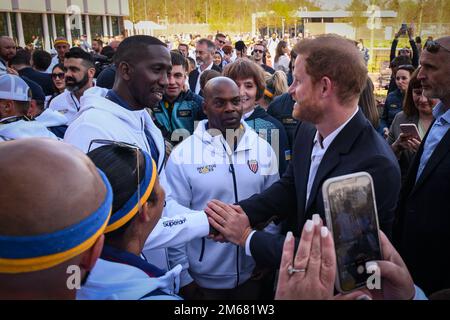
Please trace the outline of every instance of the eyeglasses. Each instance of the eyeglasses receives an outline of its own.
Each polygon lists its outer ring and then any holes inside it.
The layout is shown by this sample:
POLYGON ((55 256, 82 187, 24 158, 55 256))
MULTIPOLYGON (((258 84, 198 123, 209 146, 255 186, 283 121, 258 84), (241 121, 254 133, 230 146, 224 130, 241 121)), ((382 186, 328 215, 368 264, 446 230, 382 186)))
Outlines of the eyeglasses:
POLYGON ((51 77, 53 78, 51 79, 55 79, 54 80, 58 78, 62 80, 63 79, 65 78, 65 73, 52 73, 51 77))
POLYGON ((450 49, 447 48, 439 43, 435 41, 427 41, 426 46, 425 45, 426 50, 430 52, 431 53, 437 53, 439 50, 441 48, 448 52, 450 52, 450 49))
POLYGON ((95 144, 104 145, 102 146, 111 145, 117 146, 119 147, 134 150, 136 153, 136 159, 137 181, 137 185, 138 205, 138 211, 141 212, 142 205, 140 199, 141 199, 140 184, 140 164, 139 155, 141 151, 141 149, 137 146, 136 145, 124 142, 110 140, 102 139, 95 139, 90 142, 88 150, 88 154, 91 150, 91 147, 95 144))

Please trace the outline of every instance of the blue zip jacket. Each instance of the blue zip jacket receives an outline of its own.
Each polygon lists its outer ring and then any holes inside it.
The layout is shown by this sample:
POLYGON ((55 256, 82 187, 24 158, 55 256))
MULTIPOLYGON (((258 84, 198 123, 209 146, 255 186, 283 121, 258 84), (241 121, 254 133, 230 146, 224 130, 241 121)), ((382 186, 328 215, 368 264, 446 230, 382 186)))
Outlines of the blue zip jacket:
MULTIPOLYGON (((270 115, 261 107, 257 106, 254 111, 249 118, 245 119, 245 122, 252 128, 273 147, 271 139, 271 130, 278 129, 279 135, 279 148, 278 153, 279 173, 281 177, 286 169, 291 158, 291 150, 290 150, 288 137, 285 129, 281 123, 276 119, 270 115), (263 132, 264 129, 267 132, 263 132), (267 135, 263 134, 266 133, 267 135)), ((276 154, 277 154, 277 150, 274 150, 276 154)))
POLYGON ((396 90, 388 94, 384 106, 380 125, 382 129, 386 127, 389 129, 396 114, 402 111, 403 100, 404 96, 400 90, 396 88, 396 90))
POLYGON ((157 123, 154 123, 165 133, 165 138, 169 139, 172 143, 176 144, 180 142, 177 137, 172 137, 173 132, 178 129, 186 129, 190 136, 193 134, 195 127, 195 122, 206 119, 206 117, 202 110, 203 98, 189 90, 185 92, 182 92, 173 104, 171 113, 169 109, 170 104, 165 97, 157 106, 152 108, 154 118, 157 123))

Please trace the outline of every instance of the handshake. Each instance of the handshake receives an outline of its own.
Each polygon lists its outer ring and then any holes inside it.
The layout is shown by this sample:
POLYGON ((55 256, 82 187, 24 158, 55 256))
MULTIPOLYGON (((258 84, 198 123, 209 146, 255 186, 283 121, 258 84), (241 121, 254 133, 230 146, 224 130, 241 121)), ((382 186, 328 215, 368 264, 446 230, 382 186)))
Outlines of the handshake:
MULTIPOLYGON (((384 260, 380 261, 368 262, 371 266, 376 268, 376 273, 380 275, 382 285, 381 289, 373 289, 363 288, 345 295, 341 294, 335 296, 334 292, 337 266, 336 255, 333 238, 327 227, 323 223, 319 215, 314 215, 312 219, 307 221, 304 225, 300 240, 295 254, 296 241, 291 232, 288 231, 284 244, 275 299, 282 300, 326 300, 330 299, 341 300, 409 300, 417 297, 416 288, 405 264, 399 254, 382 231, 380 231, 380 239, 384 260)), ((240 206, 226 204, 217 200, 212 200, 207 205, 206 211, 211 229, 217 231, 208 235, 211 240, 222 242, 229 242, 244 247, 248 237, 252 231, 248 217, 240 206)), ((420 298, 426 298, 422 294, 420 298)))
POLYGON ((212 200, 207 205, 205 212, 207 214, 211 232, 210 233, 209 237, 215 241, 220 242, 230 242, 240 246, 244 247, 248 237, 252 231, 249 220, 247 216, 240 206, 236 205, 229 205, 217 200, 212 200))

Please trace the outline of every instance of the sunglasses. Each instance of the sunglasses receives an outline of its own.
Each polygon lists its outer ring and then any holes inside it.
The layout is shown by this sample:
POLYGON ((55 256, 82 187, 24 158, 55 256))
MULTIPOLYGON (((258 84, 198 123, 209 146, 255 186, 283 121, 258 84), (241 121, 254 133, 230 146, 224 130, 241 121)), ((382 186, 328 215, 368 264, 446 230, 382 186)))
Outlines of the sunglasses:
POLYGON ((255 49, 254 52, 257 53, 264 53, 264 51, 263 50, 255 49))
POLYGON ((439 50, 441 48, 448 52, 450 52, 450 49, 447 48, 439 43, 435 41, 427 41, 425 49, 431 53, 437 53, 439 50))
POLYGON ((224 44, 227 42, 217 39, 217 40, 220 44, 224 44))
MULTIPOLYGON (((96 144, 99 145, 103 146, 112 145, 127 149, 132 150, 136 152, 136 159, 137 181, 137 186, 138 204, 139 212, 141 212, 142 205, 140 199, 141 199, 140 176, 140 157, 139 157, 141 150, 137 145, 132 144, 124 142, 110 140, 100 139, 95 139, 90 142, 88 150, 88 154, 91 150, 92 146, 96 144)), ((166 205, 166 200, 164 203, 164 208, 166 205)))
POLYGON ((65 73, 53 73, 51 76, 54 80, 58 78, 62 80, 63 79, 65 78, 65 73))

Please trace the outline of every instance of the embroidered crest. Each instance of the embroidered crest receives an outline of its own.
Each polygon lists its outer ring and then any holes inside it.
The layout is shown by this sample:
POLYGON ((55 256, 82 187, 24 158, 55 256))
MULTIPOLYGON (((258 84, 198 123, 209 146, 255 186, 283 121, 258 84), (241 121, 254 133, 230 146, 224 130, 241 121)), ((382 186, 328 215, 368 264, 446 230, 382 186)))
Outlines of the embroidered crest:
POLYGON ((254 160, 248 160, 247 163, 249 167, 249 168, 255 175, 257 172, 259 167, 258 165, 258 161, 254 160))
POLYGON ((200 175, 201 174, 207 174, 214 171, 214 170, 216 166, 217 165, 205 165, 207 166, 199 167, 197 169, 200 175))

